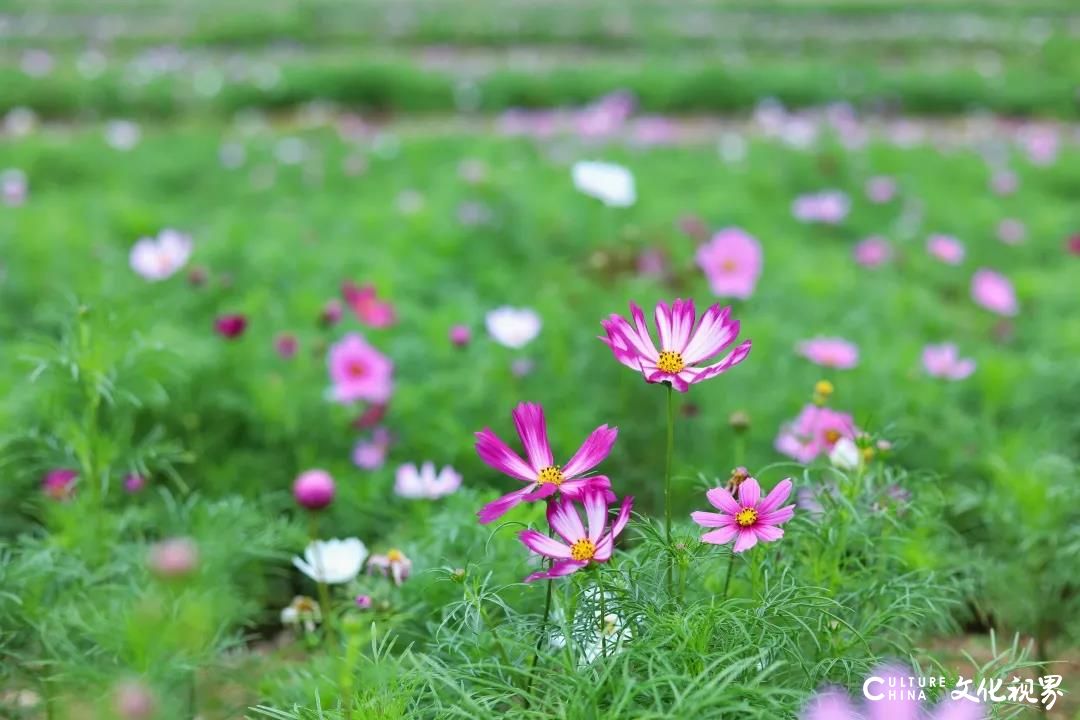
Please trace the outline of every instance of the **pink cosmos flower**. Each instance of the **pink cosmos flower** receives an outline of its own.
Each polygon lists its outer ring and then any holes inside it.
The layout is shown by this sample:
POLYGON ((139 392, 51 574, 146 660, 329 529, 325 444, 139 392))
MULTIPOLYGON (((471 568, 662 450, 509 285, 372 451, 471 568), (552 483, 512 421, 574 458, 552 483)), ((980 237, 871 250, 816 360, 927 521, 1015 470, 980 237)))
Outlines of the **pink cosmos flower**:
POLYGON ((382 403, 388 400, 392 391, 393 362, 366 342, 362 336, 356 333, 350 333, 330 348, 328 355, 329 374, 333 383, 332 398, 341 403, 349 403, 362 400, 377 403, 382 403))
POLYGON ((892 177, 886 176, 874 176, 867 181, 864 188, 867 198, 872 202, 876 204, 881 204, 889 202, 895 197, 897 189, 897 183, 892 177))
POLYGON ((908 668, 897 666, 883 666, 872 671, 864 686, 868 696, 862 708, 858 707, 841 688, 829 688, 814 695, 800 716, 801 720, 982 720, 987 717, 986 704, 960 699, 945 698, 933 709, 920 707, 919 688, 911 685, 919 681, 908 668))
POLYGON ((892 248, 888 241, 880 236, 870 236, 858 243, 854 248, 853 252, 856 263, 863 267, 872 268, 878 267, 888 262, 892 256, 892 248))
POLYGON ((55 469, 46 473, 42 481, 42 488, 46 495, 55 500, 63 501, 70 499, 74 491, 75 482, 78 477, 78 471, 70 469, 55 469))
POLYGON ((789 497, 792 487, 791 479, 784 479, 762 500, 760 486, 755 478, 749 477, 737 485, 738 500, 724 487, 713 488, 706 493, 707 500, 721 513, 697 511, 690 514, 694 522, 704 527, 717 529, 704 533, 701 537, 702 542, 721 545, 734 541, 733 552, 739 553, 751 548, 759 542, 772 542, 780 539, 785 534, 779 526, 794 517, 795 504, 780 507, 789 497))
POLYGON ((123 478, 122 485, 124 490, 130 494, 134 494, 139 492, 145 488, 147 481, 145 477, 137 473, 129 473, 123 478))
POLYGON ((239 338, 244 332, 247 326, 247 318, 242 314, 226 314, 218 317, 215 321, 215 331, 224 338, 230 340, 239 338))
POLYGON ((924 347, 922 354, 922 362, 925 370, 930 376, 954 380, 962 380, 971 375, 975 369, 975 361, 969 358, 960 358, 957 346, 951 343, 945 343, 937 345, 928 345, 924 347))
POLYGON ((186 264, 193 250, 192 240, 189 236, 174 230, 167 229, 160 232, 156 238, 142 238, 135 243, 130 252, 129 261, 132 268, 136 273, 148 281, 155 282, 169 278, 186 264))
POLYGON ((972 297, 976 303, 988 310, 1002 316, 1015 316, 1019 310, 1018 303, 1013 286, 1006 276, 989 269, 983 268, 976 271, 973 276, 971 286, 972 297))
POLYGON ((368 573, 377 572, 385 577, 390 577, 396 585, 400 586, 410 575, 413 563, 403 552, 397 549, 391 549, 384 555, 377 554, 370 557, 367 564, 368 573))
POLYGON ((530 551, 555 560, 549 569, 533 573, 525 578, 524 582, 562 577, 586 567, 591 563, 603 563, 608 561, 612 555, 614 542, 628 522, 634 498, 629 496, 623 499, 618 514, 607 533, 609 502, 614 501, 603 490, 589 489, 581 497, 586 516, 587 528, 583 525, 579 514, 571 498, 564 496, 548 504, 547 517, 550 526, 564 542, 532 529, 521 531, 518 537, 530 551))
POLYGON ((381 427, 376 427, 369 440, 361 440, 354 447, 352 457, 354 464, 363 469, 370 470, 380 469, 384 464, 391 442, 391 437, 388 430, 381 427))
POLYGON ((437 499, 453 493, 461 486, 462 476, 449 465, 445 466, 437 473, 434 462, 427 461, 419 467, 411 463, 402 465, 397 468, 395 479, 395 493, 402 497, 412 499, 437 499))
POLYGON ((846 194, 837 190, 827 190, 821 192, 802 195, 796 198, 792 205, 792 213, 797 220, 806 223, 838 224, 844 220, 850 211, 850 200, 846 194))
POLYGON ((800 342, 796 347, 797 353, 818 365, 838 369, 851 369, 857 365, 859 356, 858 348, 855 344, 840 338, 819 337, 800 342))
POLYGON ((714 294, 721 297, 735 297, 744 300, 752 295, 762 270, 762 252, 760 243, 752 236, 738 228, 728 228, 718 231, 709 241, 698 248, 696 255, 697 264, 704 272, 714 294))
POLYGON ((392 304, 378 299, 374 285, 369 284, 361 287, 350 281, 345 281, 342 286, 342 294, 345 301, 354 312, 361 323, 377 328, 389 327, 396 322, 396 311, 392 304))
POLYGON ((617 360, 631 369, 640 371, 648 383, 669 383, 680 392, 686 392, 690 385, 715 377, 743 361, 751 350, 751 341, 747 339, 717 363, 702 367, 698 364, 712 359, 734 342, 739 332, 740 322, 730 319, 731 307, 709 306, 698 322, 693 300, 676 299, 671 306, 663 302, 656 304, 655 318, 660 344, 659 351, 653 340, 640 307, 634 303, 629 303, 634 326, 616 313, 601 322, 607 336, 599 338, 611 348, 617 360))
POLYGON ((791 422, 783 425, 774 443, 775 449, 803 464, 808 464, 822 454, 831 452, 841 438, 854 439, 858 433, 851 415, 813 404, 805 406, 798 416, 791 422))
POLYGON ((578 498, 589 488, 601 489, 613 502, 614 496, 610 490, 610 482, 606 476, 582 477, 607 457, 617 437, 617 429, 604 425, 597 427, 565 465, 556 465, 548 442, 545 417, 542 406, 534 403, 520 403, 513 411, 512 415, 517 432, 525 449, 528 460, 524 460, 487 427, 476 433, 476 450, 482 460, 491 467, 525 483, 525 487, 505 495, 483 507, 477 514, 482 525, 493 521, 521 502, 539 500, 558 492, 565 497, 578 498))
POLYGON ((963 260, 965 255, 965 250, 963 244, 954 237, 940 234, 934 234, 929 237, 927 241, 927 251, 933 256, 939 260, 947 264, 954 265, 960 264, 963 260))
POLYGON ((1010 195, 1018 189, 1019 181, 1015 173, 1007 170, 1003 170, 994 173, 991 179, 991 188, 996 195, 1003 196, 1010 195))
POLYGON ((1011 218, 1006 218, 999 222, 997 226, 997 234, 999 239, 1004 243, 1010 245, 1016 245, 1022 243, 1026 235, 1026 228, 1023 222, 1017 219, 1011 218))

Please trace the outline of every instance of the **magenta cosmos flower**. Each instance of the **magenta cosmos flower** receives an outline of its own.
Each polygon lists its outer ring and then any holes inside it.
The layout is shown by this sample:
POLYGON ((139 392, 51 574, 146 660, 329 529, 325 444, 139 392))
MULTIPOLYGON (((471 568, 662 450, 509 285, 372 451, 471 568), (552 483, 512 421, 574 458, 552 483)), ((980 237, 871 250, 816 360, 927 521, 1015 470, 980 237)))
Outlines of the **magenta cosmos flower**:
POLYGON ((350 281, 345 281, 342 285, 342 294, 345 301, 354 312, 360 322, 375 328, 389 327, 396 322, 396 311, 393 305, 378 298, 375 287, 369 284, 361 287, 350 281))
POLYGON ((727 228, 719 231, 706 243, 699 247, 696 256, 697 263, 704 273, 714 294, 721 297, 749 298, 753 293, 762 269, 762 252, 760 243, 752 236, 738 228, 727 228))
POLYGON ((751 350, 751 341, 747 339, 717 363, 701 367, 697 365, 713 358, 733 343, 738 335, 740 326, 738 321, 729 319, 731 308, 714 305, 707 309, 698 323, 693 300, 676 299, 670 307, 662 301, 656 305, 655 318, 660 344, 658 350, 651 336, 641 308, 631 301, 630 307, 634 325, 615 313, 602 322, 607 336, 599 338, 611 348, 617 360, 628 367, 641 372, 648 383, 669 382, 677 391, 686 392, 690 385, 717 376, 744 360, 751 350))
POLYGON ((977 304, 990 311, 1002 316, 1015 316, 1019 309, 1014 289, 1010 281, 1003 275, 992 270, 984 268, 976 271, 972 278, 971 289, 972 297, 977 304))
POLYGON ((936 345, 927 345, 922 351, 922 363, 925 370, 930 376, 954 380, 962 380, 971 375, 975 369, 975 361, 969 358, 960 358, 957 346, 951 343, 943 343, 936 345))
POLYGON ((617 429, 604 425, 597 427, 565 465, 556 465, 548 442, 545 417, 542 406, 534 403, 520 403, 513 411, 512 415, 517 432, 525 449, 528 460, 524 460, 487 427, 476 433, 476 450, 482 460, 491 467, 525 483, 525 487, 505 495, 483 507, 478 513, 480 522, 486 524, 500 517, 521 502, 538 500, 559 492, 566 497, 576 498, 589 488, 600 490, 613 502, 614 498, 607 476, 581 477, 608 456, 617 436, 617 429))
POLYGON ((535 553, 555 560, 548 570, 535 572, 524 579, 525 583, 541 579, 552 579, 568 575, 587 566, 590 562, 601 563, 607 562, 612 555, 614 542, 627 524, 634 499, 628 496, 623 500, 616 518, 607 533, 609 497, 603 490, 591 489, 583 494, 582 499, 587 521, 586 529, 572 500, 565 496, 547 506, 547 520, 562 541, 531 529, 520 531, 519 537, 525 546, 535 553))
POLYGON ((330 348, 328 356, 329 373, 333 384, 332 395, 333 399, 341 403, 349 403, 362 400, 377 403, 382 403, 388 400, 393 389, 392 381, 393 365, 392 361, 372 347, 362 336, 356 333, 350 333, 330 348))
POLYGON ((797 352, 801 355, 817 365, 838 369, 851 369, 857 365, 859 356, 858 348, 855 344, 843 339, 837 338, 820 337, 800 342, 797 346, 797 352))
POLYGON ((706 493, 707 500, 721 512, 696 511, 690 514, 695 523, 707 528, 716 528, 701 535, 702 542, 723 545, 734 541, 733 552, 738 553, 751 548, 759 542, 772 542, 780 539, 784 533, 779 526, 793 518, 795 504, 780 507, 789 497, 792 487, 791 479, 784 479, 762 500, 761 489, 756 479, 748 477, 737 487, 738 500, 724 487, 713 488, 706 493))
POLYGON ((840 439, 845 438, 854 440, 858 433, 857 429, 850 414, 811 404, 805 406, 795 420, 783 426, 774 444, 776 450, 804 464, 810 463, 820 455, 832 451, 840 439))

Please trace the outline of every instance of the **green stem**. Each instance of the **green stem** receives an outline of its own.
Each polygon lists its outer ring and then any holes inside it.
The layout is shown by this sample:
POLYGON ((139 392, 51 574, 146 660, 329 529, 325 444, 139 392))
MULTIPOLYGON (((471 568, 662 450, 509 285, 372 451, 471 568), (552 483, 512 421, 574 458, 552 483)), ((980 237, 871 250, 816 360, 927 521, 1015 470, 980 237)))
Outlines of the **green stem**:
POLYGON ((666 584, 669 597, 673 592, 672 579, 674 559, 671 530, 672 521, 671 508, 671 486, 674 443, 674 407, 673 386, 668 383, 667 392, 667 438, 665 472, 664 491, 665 515, 665 538, 668 548, 668 563, 666 571, 666 584))
MULTIPOLYGON (((316 580, 321 612, 326 631, 325 636, 328 641, 334 633, 334 620, 331 607, 328 586, 323 580, 316 580)), ((318 540, 318 512, 311 512, 309 516, 309 530, 310 540, 314 545, 318 540)), ((321 578, 325 576, 324 570, 318 546, 314 546, 314 558, 316 574, 321 578)))
POLYGON ((604 587, 602 579, 602 570, 598 569, 597 576, 597 584, 599 596, 600 614, 600 623, 599 627, 601 644, 601 656, 606 658, 607 654, 606 633, 606 603, 604 587))
POLYGON ((360 649, 360 639, 357 633, 350 633, 348 638, 344 663, 342 668, 340 680, 342 700, 344 704, 344 720, 352 720, 353 714, 354 668, 358 660, 360 649))
POLYGON ((727 598, 730 584, 733 572, 735 558, 735 554, 732 552, 729 558, 729 563, 726 575, 722 596, 723 600, 727 598))
MULTIPOLYGON (((525 701, 527 708, 528 702, 528 695, 533 684, 534 672, 545 636, 550 613, 554 584, 552 580, 548 580, 547 585, 544 611, 540 628, 530 666, 530 672, 526 686, 525 691, 526 696, 525 701)), ((549 527, 548 537, 553 537, 554 533, 554 529, 549 527)), ((554 559, 548 557, 548 569, 552 566, 554 559)))

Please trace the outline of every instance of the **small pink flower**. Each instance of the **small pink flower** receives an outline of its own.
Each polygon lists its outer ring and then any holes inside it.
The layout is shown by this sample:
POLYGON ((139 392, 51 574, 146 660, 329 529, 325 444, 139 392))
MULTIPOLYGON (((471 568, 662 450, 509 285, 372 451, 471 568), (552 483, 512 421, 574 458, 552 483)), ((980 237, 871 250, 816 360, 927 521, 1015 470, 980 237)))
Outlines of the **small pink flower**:
POLYGON ((819 337, 800 342, 796 348, 798 353, 817 365, 838 369, 851 369, 857 365, 859 356, 858 348, 855 344, 840 338, 819 337))
POLYGON ((1065 247, 1066 251, 1074 255, 1080 256, 1080 233, 1071 236, 1066 240, 1065 247))
POLYGON ((301 473, 293 483, 293 494, 298 504, 309 510, 319 510, 325 508, 333 501, 335 494, 335 484, 331 475, 326 471, 319 469, 312 469, 301 473))
POLYGON ((803 464, 808 464, 820 455, 830 453, 842 438, 854 440, 858 433, 850 414, 811 404, 805 406, 795 420, 782 426, 774 444, 775 450, 803 464))
POLYGON ((892 248, 888 241, 880 236, 870 236, 858 243, 854 248, 854 257, 857 264, 869 268, 876 268, 888 262, 892 256, 892 248))
POLYGON ((487 427, 476 433, 476 452, 489 467, 527 484, 522 488, 512 492, 484 506, 478 513, 480 523, 485 524, 497 519, 521 502, 529 502, 546 498, 558 492, 564 496, 579 498, 587 489, 594 488, 604 491, 613 502, 609 478, 602 476, 582 477, 606 458, 615 442, 618 430, 604 425, 597 427, 565 465, 556 465, 548 440, 546 422, 542 406, 532 403, 520 403, 512 412, 515 427, 525 449, 528 460, 524 460, 487 427))
POLYGON ((1010 317, 1016 315, 1019 310, 1018 302, 1012 284, 1005 276, 990 269, 982 268, 975 272, 972 279, 971 290, 972 297, 977 304, 998 315, 1010 317))
POLYGON ((151 547, 149 554, 148 561, 151 570, 160 577, 167 578, 177 578, 185 576, 191 573, 196 569, 199 559, 198 548, 192 539, 184 537, 166 539, 151 547))
POLYGON ((704 272, 714 294, 721 297, 749 298, 753 293, 762 269, 762 252, 760 243, 752 236, 738 228, 726 228, 714 234, 710 241, 700 246, 697 251, 696 258, 697 263, 704 272))
POLYGON ((449 332, 449 338, 452 344, 457 347, 464 347, 470 343, 472 335, 471 330, 467 325, 454 325, 449 332))
POLYGON ((1055 129, 1043 126, 1030 126, 1022 130, 1019 137, 1020 142, 1030 162, 1038 166, 1047 166, 1053 164, 1057 158, 1060 145, 1058 133, 1055 129))
POLYGON ((462 476, 450 466, 444 466, 438 473, 433 462, 427 461, 419 467, 411 463, 399 466, 396 471, 395 482, 395 493, 401 497, 412 499, 437 499, 454 493, 461 486, 462 476))
POLYGON ((1012 171, 1002 170, 994 173, 991 179, 991 188, 996 195, 1001 196, 1005 196, 1013 194, 1018 188, 1019 184, 1018 177, 1012 171))
POLYGON ((749 477, 737 487, 738 500, 724 486, 709 490, 706 494, 708 500, 720 513, 696 511, 691 514, 693 521, 703 527, 716 529, 701 535, 702 542, 722 545, 734 541, 733 552, 739 553, 751 548, 759 542, 773 542, 783 537, 784 531, 778 526, 787 522, 794 516, 795 504, 780 507, 789 497, 792 487, 791 479, 784 479, 762 500, 761 489, 756 479, 749 477))
POLYGON ((1001 220, 997 226, 997 234, 999 239, 1004 243, 1010 245, 1016 245, 1021 243, 1025 239, 1026 233, 1026 226, 1019 220, 1011 218, 1001 220))
POLYGON ((69 469, 55 469, 48 472, 44 477, 42 482, 42 486, 44 493, 54 500, 63 501, 70 499, 74 491, 75 486, 75 482, 78 477, 78 471, 69 469))
POLYGON ((882 204, 890 202, 895 196, 897 191, 897 183, 892 177, 886 176, 874 176, 867 181, 864 188, 867 198, 872 202, 876 204, 882 204))
POLYGON ((391 549, 384 555, 372 555, 368 560, 368 573, 378 572, 385 577, 390 577, 396 585, 400 586, 410 575, 412 568, 412 562, 402 551, 395 549, 391 549))
POLYGON ((355 446, 352 453, 352 460, 358 467, 368 470, 378 470, 383 466, 391 443, 391 437, 389 431, 382 427, 374 428, 371 439, 359 441, 355 446))
POLYGON ((388 327, 396 323, 396 312, 394 306, 387 302, 379 300, 373 285, 366 285, 361 287, 350 281, 345 281, 342 286, 342 294, 346 302, 356 315, 360 322, 371 327, 380 328, 388 327))
POLYGON ((927 250, 930 254, 946 264, 955 265, 959 264, 963 261, 965 254, 965 250, 963 244, 954 237, 940 234, 934 234, 929 237, 927 241, 927 250))
POLYGON ((954 380, 962 380, 971 375, 975 369, 975 361, 969 358, 960 358, 957 346, 951 343, 945 343, 937 345, 928 345, 924 347, 922 354, 922 362, 925 370, 930 376, 954 380))
POLYGON ((243 334, 247 326, 247 321, 246 316, 239 314, 226 314, 218 317, 215 321, 215 331, 225 339, 237 339, 243 334))
POLYGON ((144 489, 147 483, 146 479, 141 475, 137 473, 130 473, 125 476, 122 482, 123 488, 128 493, 133 494, 137 493, 144 489))
POLYGON ((279 357, 286 360, 291 359, 295 356, 298 349, 298 340, 296 336, 290 333, 282 333, 275 338, 274 343, 274 348, 279 357))
POLYGON ((660 345, 658 350, 653 340, 640 307, 634 303, 630 303, 633 326, 623 317, 613 314, 601 322, 607 336, 598 338, 610 347, 617 361, 634 370, 640 372, 648 383, 669 383, 680 392, 687 392, 690 385, 718 376, 743 361, 750 352, 752 341, 746 340, 718 362, 705 366, 698 365, 712 359, 736 341, 740 327, 739 321, 730 319, 731 308, 716 304, 709 307, 698 321, 693 300, 676 299, 671 306, 664 302, 657 303, 655 319, 660 345))
POLYGON ((371 596, 366 594, 356 595, 355 603, 358 608, 362 610, 370 610, 373 604, 373 600, 371 596))
POLYGON ((530 551, 555 560, 550 569, 533 573, 524 579, 525 582, 563 577, 586 567, 591 563, 606 563, 613 553, 614 542, 628 522, 634 498, 627 496, 622 502, 617 515, 608 532, 608 506, 613 500, 605 491, 590 489, 580 497, 586 514, 587 528, 582 522, 576 506, 571 498, 564 496, 548 504, 547 513, 548 524, 563 541, 531 529, 520 531, 519 538, 530 551))
POLYGON ((659 279, 664 279, 668 274, 669 270, 667 258, 662 250, 658 248, 647 248, 637 255, 636 267, 638 274, 643 277, 659 279))
POLYGON ((846 194, 837 190, 827 190, 821 192, 801 195, 795 199, 792 205, 792 213, 797 220, 806 223, 818 223, 834 225, 838 224, 846 218, 850 210, 850 200, 846 194))
POLYGON ((332 396, 335 401, 346 404, 362 400, 377 403, 387 402, 392 392, 393 362, 374 348, 358 333, 350 333, 330 348, 328 355, 329 373, 333 384, 332 396))

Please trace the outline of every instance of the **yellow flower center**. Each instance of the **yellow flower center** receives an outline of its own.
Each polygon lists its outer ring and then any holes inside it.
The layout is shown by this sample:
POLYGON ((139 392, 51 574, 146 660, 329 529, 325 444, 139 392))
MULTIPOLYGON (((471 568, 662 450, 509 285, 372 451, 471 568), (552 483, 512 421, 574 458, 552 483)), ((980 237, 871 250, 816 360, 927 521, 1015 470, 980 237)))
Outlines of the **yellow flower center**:
POLYGON ((830 429, 825 432, 824 436, 827 443, 830 447, 836 444, 836 443, 841 437, 841 432, 834 429, 830 429))
POLYGON ((736 521, 739 526, 746 527, 753 525, 757 520, 759 516, 757 510, 753 508, 744 508, 736 514, 736 521))
POLYGON ((387 560, 392 563, 396 563, 400 562, 404 560, 404 554, 400 550, 392 549, 387 552, 387 560))
POLYGON ((661 371, 671 374, 676 374, 680 372, 685 368, 685 364, 681 355, 679 352, 665 350, 660 352, 657 366, 661 371))
POLYGON ((560 466, 550 466, 541 470, 537 478, 536 482, 541 485, 548 483, 554 484, 556 487, 560 486, 564 479, 560 466))
POLYGON ((729 273, 734 271, 737 269, 737 265, 734 260, 729 258, 721 262, 720 266, 722 270, 729 273))
POLYGON ((571 558, 576 561, 585 561, 590 560, 594 557, 596 550, 595 545, 589 538, 579 540, 572 544, 571 549, 571 558))

